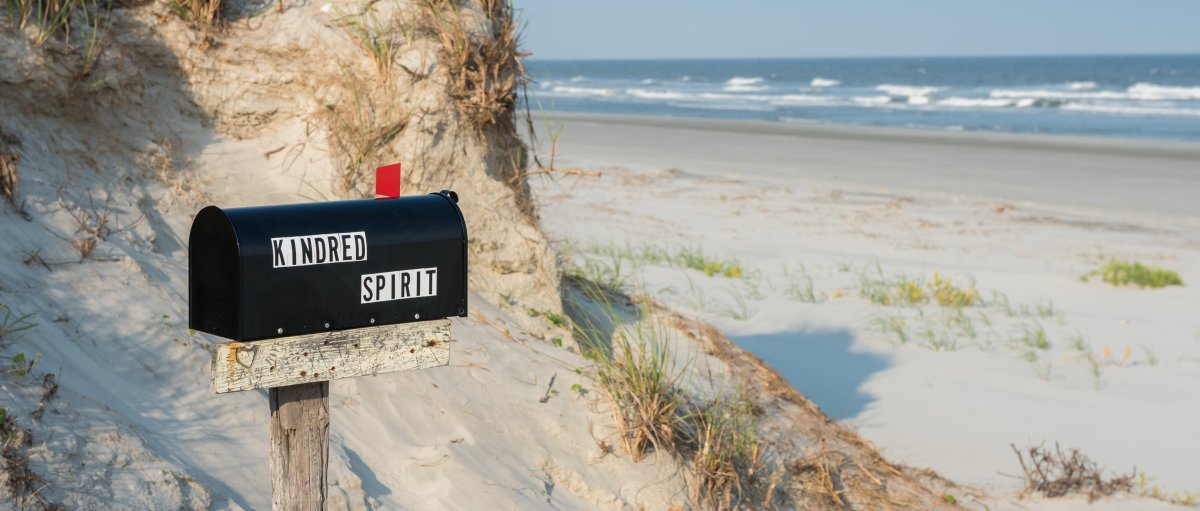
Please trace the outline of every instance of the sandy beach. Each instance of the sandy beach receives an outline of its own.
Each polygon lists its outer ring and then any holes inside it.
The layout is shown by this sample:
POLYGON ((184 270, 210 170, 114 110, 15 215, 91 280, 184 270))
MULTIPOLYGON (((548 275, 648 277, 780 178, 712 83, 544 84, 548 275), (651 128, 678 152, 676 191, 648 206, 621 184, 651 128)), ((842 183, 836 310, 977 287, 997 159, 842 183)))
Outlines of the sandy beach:
MULTIPOLYGON (((603 172, 602 178, 561 175, 536 186, 544 225, 580 272, 619 282, 715 325, 780 372, 827 413, 853 427, 898 462, 931 468, 954 480, 1014 499, 1021 485, 1019 465, 1010 445, 1076 447, 1113 473, 1137 470, 1164 493, 1200 490, 1195 455, 1200 448, 1194 403, 1200 402, 1200 291, 1194 284, 1200 276, 1199 145, 1194 143, 822 125, 560 114, 539 118, 544 150, 548 131, 558 131, 556 167, 603 172), (969 307, 951 308, 932 303, 882 305, 868 289, 882 282, 910 281, 921 285, 948 280, 959 289, 974 289, 980 299, 969 307), (1111 258, 1135 260, 1179 271, 1185 286, 1153 290, 1115 287, 1083 277, 1111 258), (732 278, 663 263, 652 254, 700 249, 706 258, 738 264, 745 276, 732 278)), ((1163 506, 1149 501, 1108 503, 1118 508, 1163 506)))

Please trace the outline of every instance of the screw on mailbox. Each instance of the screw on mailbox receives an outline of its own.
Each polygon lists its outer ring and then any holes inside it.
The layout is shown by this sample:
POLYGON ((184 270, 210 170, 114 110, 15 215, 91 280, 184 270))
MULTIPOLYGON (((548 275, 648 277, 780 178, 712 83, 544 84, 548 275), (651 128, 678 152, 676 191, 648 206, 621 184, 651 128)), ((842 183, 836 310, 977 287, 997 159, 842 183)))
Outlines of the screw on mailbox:
POLYGON ((399 197, 400 165, 377 169, 378 200, 355 200, 239 208, 206 207, 194 218, 189 241, 189 328, 228 339, 212 350, 210 387, 217 393, 269 388, 271 445, 272 506, 276 509, 324 509, 327 492, 329 380, 449 365, 450 317, 467 317, 467 231, 456 193, 448 190, 421 196, 399 197), (238 357, 238 351, 252 348, 254 357, 238 357))

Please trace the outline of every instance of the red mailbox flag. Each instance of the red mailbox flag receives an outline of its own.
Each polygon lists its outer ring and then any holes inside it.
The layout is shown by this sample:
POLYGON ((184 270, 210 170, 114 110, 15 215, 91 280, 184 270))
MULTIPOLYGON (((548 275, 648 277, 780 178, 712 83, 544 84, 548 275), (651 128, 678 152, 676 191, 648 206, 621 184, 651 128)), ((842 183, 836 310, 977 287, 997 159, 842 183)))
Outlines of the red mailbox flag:
POLYGON ((396 198, 400 197, 401 191, 401 164, 398 163, 390 165, 382 166, 376 169, 376 198, 396 198))

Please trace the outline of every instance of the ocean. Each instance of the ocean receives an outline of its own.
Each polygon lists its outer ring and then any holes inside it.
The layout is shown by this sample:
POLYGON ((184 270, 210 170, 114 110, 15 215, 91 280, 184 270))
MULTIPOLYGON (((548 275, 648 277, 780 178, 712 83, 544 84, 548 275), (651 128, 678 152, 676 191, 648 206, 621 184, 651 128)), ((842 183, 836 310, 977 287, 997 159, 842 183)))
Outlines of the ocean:
POLYGON ((530 60, 525 63, 534 82, 528 88, 529 105, 536 112, 584 112, 660 116, 760 120, 790 123, 835 123, 961 130, 1200 140, 1200 55, 1138 56, 867 58, 698 60, 530 60))

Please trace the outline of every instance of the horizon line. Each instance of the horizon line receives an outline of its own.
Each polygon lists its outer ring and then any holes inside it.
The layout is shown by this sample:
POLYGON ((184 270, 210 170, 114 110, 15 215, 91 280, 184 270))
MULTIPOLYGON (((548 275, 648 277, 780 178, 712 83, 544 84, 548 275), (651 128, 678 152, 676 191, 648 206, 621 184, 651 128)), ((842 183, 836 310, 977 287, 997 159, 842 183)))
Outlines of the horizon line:
POLYGON ((552 57, 548 58, 537 57, 535 52, 522 60, 551 61, 661 61, 764 60, 821 60, 844 59, 904 59, 909 58, 924 59, 987 58, 1050 58, 1073 57, 1184 57, 1193 56, 1200 57, 1200 51, 1196 52, 1149 52, 1117 53, 1099 52, 1095 53, 1027 54, 954 54, 932 55, 864 55, 818 56, 722 57, 552 57))

